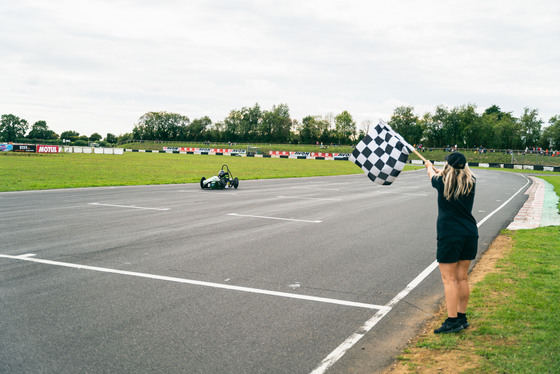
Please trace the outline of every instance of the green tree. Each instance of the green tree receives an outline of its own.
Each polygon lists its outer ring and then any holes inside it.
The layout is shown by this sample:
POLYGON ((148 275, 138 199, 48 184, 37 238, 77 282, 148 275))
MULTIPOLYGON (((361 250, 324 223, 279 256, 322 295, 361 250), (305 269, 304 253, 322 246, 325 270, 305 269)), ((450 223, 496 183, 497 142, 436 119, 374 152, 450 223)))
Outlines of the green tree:
POLYGON ((132 133, 124 133, 126 134, 119 135, 117 138, 117 142, 123 143, 127 143, 131 142, 134 138, 132 133))
POLYGON ((110 144, 114 144, 118 142, 118 138, 113 134, 111 133, 107 133, 107 135, 105 139, 106 142, 110 144))
POLYGON ((440 147, 444 146, 445 138, 443 132, 443 124, 440 120, 435 119, 433 115, 429 113, 425 113, 420 122, 421 125, 424 130, 423 134, 423 138, 421 140, 424 146, 433 147, 440 147))
POLYGON ((210 140, 218 142, 219 141, 226 141, 224 134, 225 125, 224 122, 214 122, 209 128, 207 132, 207 139, 210 140))
POLYGON ((61 133, 60 138, 64 140, 70 140, 73 142, 75 142, 80 136, 80 134, 78 132, 69 130, 61 133))
POLYGON ((523 147, 533 147, 537 146, 541 135, 541 128, 543 123, 542 119, 538 118, 538 110, 536 109, 531 110, 526 107, 522 115, 519 120, 520 124, 521 136, 523 143, 523 147))
POLYGON ((492 105, 492 106, 486 109, 484 113, 484 114, 489 115, 496 115, 497 119, 497 120, 501 120, 502 116, 508 114, 503 112, 502 112, 499 106, 495 105, 492 105))
POLYGON ((460 131, 462 134, 461 138, 462 142, 457 145, 464 147, 472 147, 481 141, 480 137, 481 135, 480 131, 481 129, 481 119, 480 115, 476 111, 477 107, 473 104, 467 104, 459 108, 457 114, 461 130, 460 131))
POLYGON ((350 144, 355 137, 356 133, 356 123, 348 111, 344 111, 335 117, 335 128, 338 135, 339 142, 342 142, 346 144, 350 144))
POLYGON ((431 119, 435 125, 434 130, 438 130, 437 131, 439 142, 433 146, 440 147, 449 146, 453 141, 452 137, 456 136, 454 133, 454 128, 450 124, 450 119, 452 115, 450 111, 445 106, 441 105, 435 108, 436 109, 434 114, 431 119))
POLYGON ((540 141, 540 146, 545 149, 560 150, 560 114, 552 117, 549 121, 549 125, 543 131, 540 141))
POLYGON ((92 142, 97 142, 101 140, 102 138, 102 136, 101 135, 97 133, 93 133, 89 138, 88 140, 92 142))
MULTIPOLYGON (((224 137, 230 141, 253 141, 263 137, 259 133, 259 127, 261 124, 262 116, 262 112, 258 103, 252 108, 244 107, 240 110, 232 110, 224 120, 224 137)), ((268 139, 260 139, 264 141, 268 139)))
POLYGON ((243 119, 243 113, 239 110, 232 110, 227 117, 223 120, 223 137, 225 140, 234 142, 241 139, 241 123, 243 119))
POLYGON ((414 108, 411 106, 401 106, 396 108, 388 124, 410 144, 416 144, 420 143, 423 136, 423 130, 422 125, 418 117, 414 113, 414 108))
POLYGON ((243 107, 241 110, 241 116, 239 124, 239 128, 240 136, 241 140, 246 141, 252 141, 257 140, 258 136, 258 128, 260 123, 262 119, 263 114, 261 108, 257 102, 252 108, 243 107))
POLYGON ((319 138, 321 133, 320 126, 319 121, 320 123, 320 117, 316 116, 307 116, 302 119, 302 122, 299 127, 299 141, 304 144, 309 144, 317 142, 319 138))
POLYGON ((439 106, 436 108, 436 112, 432 119, 441 124, 441 134, 443 138, 443 144, 439 146, 448 146, 452 147, 456 145, 460 147, 475 146, 470 142, 474 143, 476 140, 473 135, 475 130, 478 126, 479 116, 476 112, 476 106, 472 104, 463 105, 449 110, 443 106, 439 106))
POLYGON ((494 114, 487 114, 485 113, 481 115, 479 120, 468 128, 469 135, 468 136, 470 140, 469 143, 469 147, 486 148, 496 148, 494 130, 495 126, 497 122, 497 116, 494 114))
POLYGON ((140 118, 133 130, 134 139, 143 140, 182 140, 181 138, 186 132, 186 128, 190 121, 188 117, 176 113, 160 112, 149 112, 140 117, 140 118))
POLYGON ((259 127, 260 131, 259 132, 261 139, 272 142, 281 143, 285 143, 289 142, 292 123, 289 113, 289 107, 285 104, 276 105, 274 105, 271 111, 266 111, 263 113, 263 117, 259 127))
POLYGON ((46 121, 42 120, 35 122, 32 126, 27 138, 32 139, 53 140, 58 138, 58 135, 53 131, 48 128, 46 121))
POLYGON ((456 107, 448 111, 444 121, 443 122, 443 129, 445 136, 446 144, 452 147, 456 145, 459 146, 463 146, 464 139, 463 134, 464 130, 460 115, 460 107, 456 107))
POLYGON ((19 138, 23 138, 29 126, 27 121, 16 116, 12 114, 5 114, 1 116, 0 123, 0 137, 3 141, 12 142, 16 141, 19 138))
POLYGON ((187 140, 204 140, 206 133, 207 129, 209 129, 212 124, 211 119, 207 116, 201 117, 203 118, 193 120, 187 128, 187 140))
POLYGON ((523 143, 521 135, 521 127, 518 121, 509 113, 503 113, 498 121, 497 119, 494 129, 494 135, 495 133, 493 148, 504 149, 520 149, 523 147, 523 143))
POLYGON ((512 116, 511 112, 503 112, 498 105, 493 105, 485 110, 482 116, 482 123, 487 132, 486 141, 475 145, 486 147, 484 148, 512 149, 513 147, 511 142, 520 137, 516 123, 516 119, 512 116), (503 139, 503 135, 507 135, 509 139, 503 139), (515 131, 512 134, 508 134, 509 131, 515 131))
POLYGON ((319 141, 327 144, 335 142, 337 138, 336 130, 333 127, 334 117, 330 114, 326 116, 321 116, 317 118, 317 123, 320 134, 319 141))

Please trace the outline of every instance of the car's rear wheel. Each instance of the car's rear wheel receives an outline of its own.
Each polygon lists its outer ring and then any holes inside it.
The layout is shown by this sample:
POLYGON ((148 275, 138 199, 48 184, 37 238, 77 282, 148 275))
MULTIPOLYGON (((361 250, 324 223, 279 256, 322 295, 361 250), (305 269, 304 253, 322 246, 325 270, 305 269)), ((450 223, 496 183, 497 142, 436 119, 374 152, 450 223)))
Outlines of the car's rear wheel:
POLYGON ((207 179, 204 177, 202 177, 200 181, 200 186, 203 190, 204 188, 204 181, 207 179))

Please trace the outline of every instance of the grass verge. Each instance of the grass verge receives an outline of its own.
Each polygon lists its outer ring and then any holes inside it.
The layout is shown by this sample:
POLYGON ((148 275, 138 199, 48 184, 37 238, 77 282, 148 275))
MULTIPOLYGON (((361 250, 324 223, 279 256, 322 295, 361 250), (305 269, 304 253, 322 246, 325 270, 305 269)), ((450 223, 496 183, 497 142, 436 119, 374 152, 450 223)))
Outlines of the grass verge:
MULTIPOLYGON (((460 373, 560 373, 560 342, 557 338, 560 334, 560 258, 560 225, 529 230, 503 231, 477 265, 473 273, 486 261, 485 256, 496 256, 494 251, 500 251, 499 259, 483 279, 473 286, 468 310, 471 327, 457 334, 436 335, 431 332, 445 319, 446 312, 443 307, 435 319, 428 324, 423 334, 398 357, 399 362, 389 373, 430 373, 435 372, 460 373)), ((554 186, 556 191, 560 192, 560 177, 545 177, 554 186)))
MULTIPOLYGON (((560 196, 560 176, 554 176, 549 175, 545 176, 538 176, 553 185, 556 195, 560 196)), ((560 202, 559 200, 558 208, 559 214, 560 212, 560 202)))
POLYGON ((560 343, 557 338, 560 334, 560 280, 558 276, 560 268, 560 227, 547 227, 533 230, 521 230, 505 234, 511 235, 514 243, 511 253, 499 264, 499 271, 488 275, 485 280, 474 289, 471 307, 476 328, 465 336, 475 344, 477 354, 485 359, 481 361, 482 368, 499 372, 517 373, 554 372, 560 367, 560 343))

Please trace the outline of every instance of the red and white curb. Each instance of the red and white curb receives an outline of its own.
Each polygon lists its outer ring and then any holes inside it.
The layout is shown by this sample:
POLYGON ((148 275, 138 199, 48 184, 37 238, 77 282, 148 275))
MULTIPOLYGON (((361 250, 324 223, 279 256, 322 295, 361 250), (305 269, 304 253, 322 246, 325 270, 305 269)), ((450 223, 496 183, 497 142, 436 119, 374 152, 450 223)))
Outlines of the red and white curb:
POLYGON ((507 228, 508 230, 531 229, 540 227, 542 218, 545 195, 545 181, 537 177, 529 176, 533 182, 532 185, 528 188, 525 194, 529 195, 528 199, 518 213, 514 219, 507 228))

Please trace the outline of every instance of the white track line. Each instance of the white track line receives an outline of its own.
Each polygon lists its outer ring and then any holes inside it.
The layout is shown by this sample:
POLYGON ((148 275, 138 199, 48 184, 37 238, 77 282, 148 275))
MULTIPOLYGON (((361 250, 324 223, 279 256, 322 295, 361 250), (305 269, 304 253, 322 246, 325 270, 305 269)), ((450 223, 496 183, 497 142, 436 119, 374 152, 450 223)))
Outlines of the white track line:
POLYGON ((391 194, 400 195, 419 196, 426 197, 429 195, 426 193, 414 193, 391 191, 376 191, 377 194, 391 194))
POLYGON ((305 220, 297 219, 285 218, 275 217, 265 216, 249 215, 233 213, 229 213, 228 216, 236 216, 240 217, 257 218, 265 219, 278 220, 291 221, 295 222, 316 223, 320 223, 323 221, 319 220, 305 220))
POLYGON ((312 198, 306 197, 288 196, 278 196, 278 198, 295 199, 310 200, 329 201, 342 201, 342 199, 338 199, 320 198, 312 198))
MULTIPOLYGON (((375 314, 363 325, 325 358, 310 374, 323 374, 345 354, 350 349, 368 332, 386 315, 390 312, 395 305, 413 290, 434 270, 439 266, 436 260, 425 269, 387 304, 385 305, 385 309, 381 309, 375 314)), ((491 217, 508 203, 525 188, 531 182, 526 177, 527 183, 505 202, 496 209, 481 220, 477 225, 478 228, 491 217)))
POLYGON ((320 188, 304 186, 294 186, 290 188, 302 190, 325 191, 340 191, 340 189, 336 188, 320 188))
POLYGON ((65 267, 77 269, 86 270, 152 279, 200 286, 237 291, 302 300, 326 303, 352 307, 383 310, 388 308, 385 306, 335 299, 275 291, 245 287, 209 282, 173 277, 144 273, 119 270, 115 269, 91 266, 72 263, 33 258, 34 254, 25 254, 17 256, 6 255, 0 254, 0 258, 4 258, 65 267))
POLYGON ((115 207, 124 208, 135 209, 148 210, 167 211, 171 209, 169 208, 155 208, 143 207, 133 206, 119 205, 113 204, 93 203, 87 203, 90 205, 102 206, 115 207))

